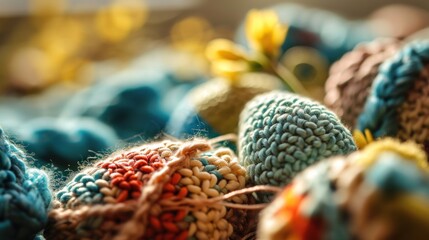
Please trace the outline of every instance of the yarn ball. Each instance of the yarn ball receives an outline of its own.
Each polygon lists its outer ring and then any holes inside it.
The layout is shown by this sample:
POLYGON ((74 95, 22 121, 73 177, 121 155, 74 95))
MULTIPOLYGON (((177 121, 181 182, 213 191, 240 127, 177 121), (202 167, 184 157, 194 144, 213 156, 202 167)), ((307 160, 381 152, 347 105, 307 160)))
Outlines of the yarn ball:
MULTIPOLYGON (((341 123, 337 116, 320 104, 311 100, 294 94, 278 91, 274 91, 256 97, 247 104, 241 114, 240 119, 239 142, 239 151, 241 164, 246 167, 251 185, 266 185, 283 186, 289 183, 295 175, 310 165, 321 159, 336 155, 346 154, 356 149, 351 133, 341 123)), ((262 201, 268 201, 269 195, 261 195, 262 201)))
POLYGON ((360 44, 353 50, 344 55, 340 60, 333 64, 330 70, 330 75, 325 84, 326 94, 324 99, 324 103, 339 116, 344 123, 350 127, 355 127, 357 119, 363 108, 370 91, 373 82, 379 71, 379 66, 386 60, 393 56, 399 49, 401 44, 398 40, 392 39, 377 39, 371 42, 360 44))
POLYGON ((27 152, 32 153, 37 160, 35 164, 38 168, 43 166, 59 171, 62 178, 67 177, 66 169, 76 171, 79 165, 82 165, 90 157, 94 157, 94 152, 102 153, 115 146, 118 140, 116 135, 112 129, 105 125, 93 119, 88 118, 70 119, 59 120, 51 118, 40 118, 28 122, 16 130, 10 130, 16 141, 23 145, 27 152))
POLYGON ((201 85, 190 91, 188 95, 179 104, 173 113, 166 128, 166 132, 178 138, 185 138, 196 135, 198 136, 213 137, 230 133, 236 133, 238 128, 239 115, 245 104, 254 97, 259 94, 273 90, 282 88, 282 84, 280 80, 270 75, 257 73, 249 73, 232 82, 224 79, 219 78, 211 80, 201 85))
POLYGON ((429 232, 429 173, 425 154, 415 143, 402 144, 389 138, 369 145, 362 151, 353 153, 347 157, 338 157, 320 162, 310 167, 297 176, 291 184, 286 187, 266 209, 262 211, 258 229, 258 239, 274 240, 279 239, 420 239, 426 239, 429 232))
POLYGON ((21 240, 34 239, 42 231, 48 220, 48 210, 52 197, 49 187, 47 175, 43 171, 28 167, 27 164, 34 161, 20 149, 9 140, 2 129, 0 129, 0 204, 1 208, 0 215, 0 239, 14 239, 21 240))
POLYGON ((49 214, 49 223, 44 235, 48 239, 186 239, 235 239, 234 234, 245 233, 246 223, 242 221, 245 217, 245 211, 227 207, 225 203, 247 203, 247 195, 238 195, 228 199, 222 198, 225 194, 244 188, 246 171, 239 164, 235 155, 230 149, 213 147, 208 140, 198 139, 192 141, 182 142, 166 141, 150 143, 129 149, 119 151, 87 168, 77 175, 60 191, 56 193, 57 205, 49 214))
POLYGON ((392 136, 398 137, 402 140, 413 140, 418 143, 427 145, 427 140, 429 136, 429 78, 427 74, 429 67, 429 41, 415 41, 405 45, 403 49, 396 53, 394 57, 384 62, 379 68, 379 72, 372 85, 370 94, 366 101, 364 108, 358 118, 357 127, 360 130, 368 129, 375 137, 392 136))
POLYGON ((152 138, 161 132, 165 125, 168 119, 168 114, 162 107, 162 92, 170 88, 171 80, 162 73, 155 72, 144 70, 136 70, 132 69, 118 74, 108 79, 101 81, 97 84, 79 93, 66 107, 62 115, 63 118, 78 117, 92 117, 112 127, 120 138, 127 141, 138 141, 152 138))

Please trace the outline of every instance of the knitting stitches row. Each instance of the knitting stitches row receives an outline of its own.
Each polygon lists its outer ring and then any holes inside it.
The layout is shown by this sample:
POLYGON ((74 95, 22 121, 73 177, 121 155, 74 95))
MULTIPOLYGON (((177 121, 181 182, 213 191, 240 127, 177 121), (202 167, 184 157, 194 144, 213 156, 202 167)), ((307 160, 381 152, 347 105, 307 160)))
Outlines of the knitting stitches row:
POLYGON ((422 41, 412 43, 403 49, 393 58, 381 65, 379 70, 379 74, 376 78, 372 86, 371 93, 367 100, 363 111, 359 117, 357 128, 361 130, 368 129, 372 132, 375 137, 386 136, 394 136, 398 133, 397 109, 405 100, 408 92, 412 87, 415 80, 419 78, 423 69, 429 62, 429 41, 422 41))

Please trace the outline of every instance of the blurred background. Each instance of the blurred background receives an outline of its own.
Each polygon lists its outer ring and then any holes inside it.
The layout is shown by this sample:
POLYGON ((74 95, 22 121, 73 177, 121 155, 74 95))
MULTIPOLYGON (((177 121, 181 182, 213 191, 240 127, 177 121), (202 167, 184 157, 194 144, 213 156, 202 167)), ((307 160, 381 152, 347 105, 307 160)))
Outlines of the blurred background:
POLYGON ((399 2, 384 0, 374 1, 370 0, 350 1, 327 0, 321 1, 307 0, 291 1, 269 0, 112 0, 0 0, 0 126, 37 159, 41 165, 51 164, 61 169, 76 169, 89 158, 96 158, 125 144, 151 139, 162 132, 177 104, 192 88, 210 78, 209 64, 204 54, 207 43, 216 38, 228 38, 246 47, 242 25, 248 11, 254 8, 274 7, 283 23, 290 26, 288 36, 282 49, 285 54, 281 61, 309 88, 315 99, 323 99, 324 85, 330 65, 360 42, 380 37, 391 37, 404 39, 429 26, 429 2, 425 0, 411 0, 399 2), (295 46, 305 46, 297 52, 295 46))

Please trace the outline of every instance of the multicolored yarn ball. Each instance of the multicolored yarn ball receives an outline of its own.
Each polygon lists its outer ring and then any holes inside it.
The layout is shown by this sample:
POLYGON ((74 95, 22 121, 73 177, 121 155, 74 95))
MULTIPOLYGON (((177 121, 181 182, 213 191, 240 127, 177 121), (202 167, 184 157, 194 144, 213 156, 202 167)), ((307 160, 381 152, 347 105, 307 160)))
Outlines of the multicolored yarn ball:
POLYGON ((101 81, 97 84, 79 93, 66 107, 62 115, 63 118, 78 117, 92 117, 112 127, 120 138, 127 141, 139 141, 152 138, 161 132, 165 125, 168 119, 168 113, 163 110, 161 103, 161 95, 164 90, 169 88, 170 84, 168 79, 164 74, 145 70, 129 70, 118 74, 108 79, 101 81))
POLYGON ((338 157, 323 161, 307 169, 295 178, 262 213, 258 230, 258 238, 272 240, 282 239, 364 239, 426 239, 429 233, 429 172, 426 156, 422 150, 414 143, 408 143, 402 144, 392 139, 385 139, 368 145, 363 151, 353 153, 347 157, 338 157))
POLYGON ((70 119, 59 120, 52 118, 40 118, 28 122, 16 130, 11 129, 10 131, 16 141, 20 143, 28 152, 34 154, 34 158, 38 160, 34 164, 38 167, 46 167, 52 170, 56 170, 59 178, 65 179, 71 173, 64 170, 76 171, 80 165, 83 165, 89 157, 94 157, 95 153, 103 153, 119 144, 117 137, 113 130, 107 126, 93 119, 88 118, 70 119))
POLYGON ((248 201, 246 195, 228 196, 228 193, 244 188, 246 171, 239 164, 235 155, 229 148, 214 148, 209 140, 197 139, 192 141, 182 142, 165 141, 156 142, 117 152, 89 167, 77 175, 60 191, 56 193, 57 201, 56 207, 49 213, 49 224, 44 233, 47 239, 207 239, 235 239, 235 234, 246 233, 245 211, 227 207, 231 204, 244 204, 248 201))
POLYGON ((380 66, 378 74, 372 85, 370 94, 366 101, 365 106, 358 119, 357 126, 360 131, 367 129, 372 133, 374 137, 393 136, 400 138, 402 140, 413 140, 418 143, 427 145, 429 137, 429 78, 428 74, 429 66, 429 41, 416 41, 408 44, 392 58, 385 62, 380 66))
MULTIPOLYGON (((256 97, 246 105, 240 116, 239 149, 241 164, 246 167, 251 185, 266 185, 283 186, 289 183, 295 175, 314 163, 321 159, 336 155, 346 154, 356 149, 351 133, 341 123, 337 116, 320 104, 306 98, 286 92, 275 91, 256 97)), ((261 195, 263 201, 268 201, 269 195, 261 195)))
POLYGON ((273 90, 282 88, 282 82, 276 78, 267 74, 253 73, 248 73, 233 81, 227 80, 220 78, 214 79, 203 84, 190 91, 189 93, 177 107, 173 113, 166 128, 166 132, 176 137, 185 138, 196 135, 199 136, 213 137, 230 133, 236 133, 238 128, 239 115, 245 104, 254 97, 259 94, 273 90))
POLYGON ((333 64, 330 70, 330 75, 325 85, 326 93, 324 103, 338 115, 343 122, 350 127, 355 127, 357 119, 363 108, 366 100, 370 92, 371 86, 379 71, 379 66, 386 60, 392 57, 399 49, 401 45, 400 41, 393 39, 377 39, 368 43, 360 44, 353 50, 344 55, 340 60, 333 64))
POLYGON ((0 225, 0 239, 11 239, 24 240, 37 238, 37 236, 44 228, 48 220, 48 211, 52 198, 48 182, 48 177, 43 171, 28 167, 27 164, 34 161, 20 149, 10 141, 0 128, 0 225))

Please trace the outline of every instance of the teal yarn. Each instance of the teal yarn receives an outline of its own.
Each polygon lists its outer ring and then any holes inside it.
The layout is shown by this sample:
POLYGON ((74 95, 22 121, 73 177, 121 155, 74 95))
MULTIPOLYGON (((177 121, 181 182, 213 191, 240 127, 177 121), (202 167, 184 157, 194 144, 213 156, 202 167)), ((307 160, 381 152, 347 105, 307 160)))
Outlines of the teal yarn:
POLYGON ((5 136, 4 132, 0 128, 0 238, 3 239, 25 240, 30 239, 41 239, 38 235, 43 229, 47 222, 47 213, 52 197, 49 187, 47 174, 40 170, 26 167, 27 161, 32 160, 23 151, 18 148, 5 136))
MULTIPOLYGON (((279 91, 275 91, 255 97, 255 98, 247 104, 240 117, 239 142, 239 151, 241 164, 246 167, 251 183, 255 185, 266 185, 283 186, 289 183, 295 175, 310 165, 321 159, 336 155, 346 154, 356 149, 351 133, 341 123, 335 114, 320 104, 294 94, 279 91)), ((264 196, 264 201, 269 200, 264 196)))
POLYGON ((357 128, 361 130, 369 129, 374 137, 391 136, 395 136, 398 131, 398 114, 397 109, 401 104, 405 102, 407 96, 407 92, 412 88, 415 81, 421 75, 421 71, 429 64, 429 41, 416 41, 408 44, 391 59, 385 62, 380 66, 379 73, 373 83, 370 94, 366 101, 365 106, 358 119, 357 128))

